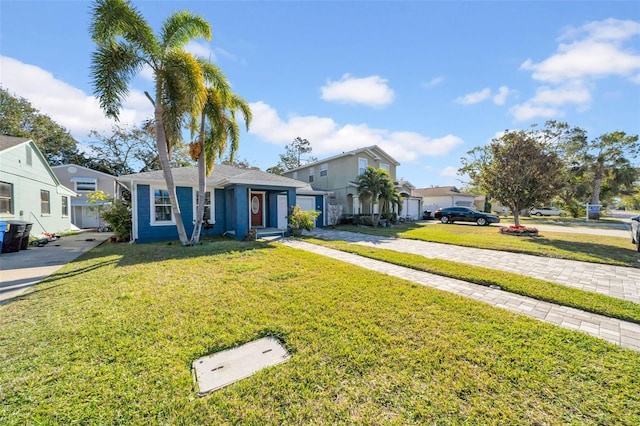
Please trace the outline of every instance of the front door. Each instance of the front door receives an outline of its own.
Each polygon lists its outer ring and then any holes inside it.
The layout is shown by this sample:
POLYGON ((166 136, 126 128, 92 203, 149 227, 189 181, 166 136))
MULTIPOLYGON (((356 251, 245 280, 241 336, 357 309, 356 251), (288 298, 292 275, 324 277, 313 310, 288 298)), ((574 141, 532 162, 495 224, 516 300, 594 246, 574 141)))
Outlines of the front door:
POLYGON ((251 227, 264 227, 264 193, 252 193, 251 196, 250 205, 251 227))

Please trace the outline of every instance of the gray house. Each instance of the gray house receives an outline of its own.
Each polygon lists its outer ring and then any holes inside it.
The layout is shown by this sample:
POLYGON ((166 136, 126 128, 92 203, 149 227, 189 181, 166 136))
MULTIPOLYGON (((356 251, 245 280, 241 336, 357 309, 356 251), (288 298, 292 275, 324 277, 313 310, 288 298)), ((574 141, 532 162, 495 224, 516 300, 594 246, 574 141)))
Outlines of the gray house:
POLYGON ((89 196, 97 191, 103 191, 109 199, 116 196, 116 177, 112 175, 101 172, 85 167, 73 164, 53 166, 52 170, 62 184, 75 191, 77 195, 71 201, 71 222, 79 228, 97 228, 105 223, 100 216, 100 207, 110 201, 96 201, 95 203, 89 202, 89 196))
POLYGON ((63 186, 51 169, 48 163, 32 139, 18 137, 0 136, 0 221, 15 220, 20 220, 32 223, 31 235, 39 235, 45 233, 57 233, 71 230, 70 201, 76 194, 68 188, 63 186))
MULTIPOLYGON (((343 206, 343 214, 350 215, 369 212, 369 204, 360 202, 357 187, 358 176, 364 172, 368 166, 376 168, 381 168, 388 171, 392 181, 396 182, 396 170, 400 163, 376 145, 350 151, 293 169, 285 172, 284 176, 305 182, 316 188, 332 192, 333 194, 330 198, 330 204, 343 206)), ((407 208, 403 210, 403 215, 410 214, 408 210, 414 211, 416 217, 419 213, 419 200, 410 203, 406 200, 407 208)), ((395 183, 402 194, 408 198, 411 198, 410 190, 411 186, 408 182, 395 183)))

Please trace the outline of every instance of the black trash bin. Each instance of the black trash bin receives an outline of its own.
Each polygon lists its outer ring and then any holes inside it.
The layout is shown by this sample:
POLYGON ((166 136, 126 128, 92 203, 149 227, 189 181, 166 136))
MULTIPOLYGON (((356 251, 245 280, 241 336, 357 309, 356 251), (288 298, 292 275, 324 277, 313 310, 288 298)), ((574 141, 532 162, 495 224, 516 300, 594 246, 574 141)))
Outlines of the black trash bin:
POLYGON ((28 248, 29 242, 30 232, 32 228, 32 223, 25 222, 25 229, 23 233, 22 239, 20 247, 20 250, 25 250, 28 248))
POLYGON ((6 230, 4 236, 2 247, 2 253, 10 253, 19 251, 22 243, 22 239, 26 226, 26 222, 20 221, 5 221, 8 225, 6 230))

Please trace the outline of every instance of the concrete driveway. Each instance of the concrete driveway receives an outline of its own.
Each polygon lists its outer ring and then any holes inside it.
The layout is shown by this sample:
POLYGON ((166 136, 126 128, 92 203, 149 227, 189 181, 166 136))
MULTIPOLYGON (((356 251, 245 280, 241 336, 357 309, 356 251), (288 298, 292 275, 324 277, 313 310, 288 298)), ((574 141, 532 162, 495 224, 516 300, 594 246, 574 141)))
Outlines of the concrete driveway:
POLYGON ((110 233, 82 232, 75 235, 65 236, 42 247, 29 246, 28 249, 13 253, 1 253, 0 258, 0 305, 15 297, 30 291, 31 287, 50 275, 85 252, 108 240, 114 234, 110 233))

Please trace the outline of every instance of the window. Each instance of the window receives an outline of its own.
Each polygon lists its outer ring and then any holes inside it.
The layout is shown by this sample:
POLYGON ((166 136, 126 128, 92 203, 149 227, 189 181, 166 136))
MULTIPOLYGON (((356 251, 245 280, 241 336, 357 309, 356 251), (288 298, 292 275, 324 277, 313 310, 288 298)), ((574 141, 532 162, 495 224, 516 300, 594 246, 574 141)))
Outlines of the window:
POLYGON ((387 171, 388 173, 390 169, 390 168, 389 164, 384 163, 380 163, 379 168, 380 168, 387 171))
POLYGON ((64 196, 62 196, 61 199, 61 213, 63 217, 68 217, 69 213, 68 204, 68 197, 64 196))
POLYGON ((310 183, 314 181, 314 168, 312 167, 313 168, 309 168, 309 175, 308 180, 310 183))
POLYGON ((0 214, 13 214, 13 184, 4 182, 0 182, 0 214))
POLYGON ((327 176, 328 172, 328 165, 326 164, 324 164, 320 166, 320 176, 323 177, 327 176))
POLYGON ((96 179, 86 178, 80 178, 76 180, 75 181, 75 190, 79 192, 95 192, 97 189, 97 183, 96 179))
POLYGON ((359 158, 358 161, 358 174, 361 175, 365 173, 368 165, 367 159, 359 158))
POLYGON ((50 195, 49 191, 43 190, 41 190, 41 214, 44 215, 48 215, 51 213, 50 210, 50 195))
POLYGON ((298 177, 298 173, 299 172, 295 171, 293 173, 293 179, 297 179, 298 177))
POLYGON ((32 150, 30 146, 26 146, 26 162, 28 166, 32 166, 32 150))
MULTIPOLYGON (((212 217, 212 199, 210 191, 205 191, 205 199, 204 220, 210 223, 214 223, 214 217, 212 217)), ((199 194, 199 191, 196 191, 195 195, 194 204, 194 216, 197 212, 197 206, 199 194)))
POLYGON ((154 194, 153 199, 154 211, 153 215, 152 222, 172 222, 173 220, 171 208, 171 203, 169 195, 168 190, 164 189, 155 189, 153 193, 154 194))

